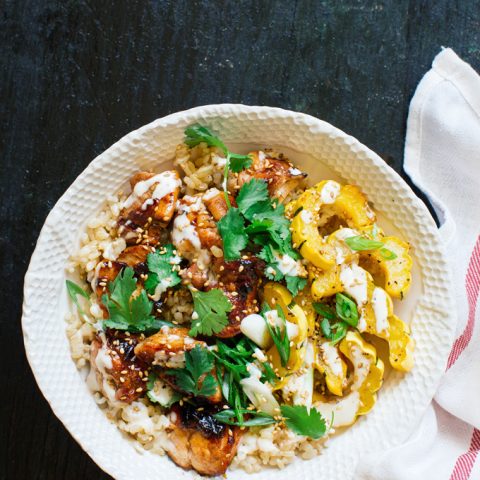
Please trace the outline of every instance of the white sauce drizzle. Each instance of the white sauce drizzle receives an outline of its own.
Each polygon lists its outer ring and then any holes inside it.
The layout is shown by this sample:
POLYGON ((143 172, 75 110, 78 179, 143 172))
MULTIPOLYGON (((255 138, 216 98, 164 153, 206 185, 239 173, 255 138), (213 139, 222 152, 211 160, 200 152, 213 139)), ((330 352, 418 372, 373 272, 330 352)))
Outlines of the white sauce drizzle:
POLYGON ((342 362, 338 353, 337 348, 336 348, 328 342, 324 342, 320 347, 322 358, 326 365, 328 365, 335 376, 339 377, 343 376, 342 362))
POLYGON ((337 182, 331 181, 327 181, 323 187, 320 196, 321 202, 324 204, 330 204, 334 203, 340 192, 340 186, 337 182))
POLYGON ((386 292, 382 288, 376 287, 375 288, 372 295, 372 305, 376 320, 376 329, 378 333, 380 333, 388 329, 389 326, 388 321, 388 301, 386 292))
POLYGON ((281 255, 275 252, 276 264, 278 268, 283 275, 296 276, 302 275, 304 271, 303 267, 300 261, 293 259, 290 255, 286 254, 281 255))
POLYGON ((340 280, 344 287, 345 292, 354 298, 358 307, 360 307, 367 302, 367 278, 366 271, 354 263, 350 265, 343 264, 341 267, 340 276, 340 280))
MULTIPOLYGON (((167 195, 172 193, 181 186, 181 181, 178 177, 177 173, 173 171, 167 171, 156 175, 146 180, 138 182, 133 189, 131 194, 125 201, 123 207, 128 208, 141 198, 146 193, 147 193, 152 186, 156 185, 156 186, 152 194, 150 206, 153 202, 153 199, 162 199, 167 195)), ((142 206, 142 210, 146 210, 148 199, 142 206)))

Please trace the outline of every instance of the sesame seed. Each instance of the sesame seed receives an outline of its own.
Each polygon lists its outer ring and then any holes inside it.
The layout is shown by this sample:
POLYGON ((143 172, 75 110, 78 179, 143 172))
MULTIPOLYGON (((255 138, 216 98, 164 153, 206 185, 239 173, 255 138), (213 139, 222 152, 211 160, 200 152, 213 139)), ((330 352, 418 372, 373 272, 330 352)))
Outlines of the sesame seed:
POLYGON ((142 387, 138 387, 136 390, 137 393, 139 393, 143 391, 143 388, 142 387))

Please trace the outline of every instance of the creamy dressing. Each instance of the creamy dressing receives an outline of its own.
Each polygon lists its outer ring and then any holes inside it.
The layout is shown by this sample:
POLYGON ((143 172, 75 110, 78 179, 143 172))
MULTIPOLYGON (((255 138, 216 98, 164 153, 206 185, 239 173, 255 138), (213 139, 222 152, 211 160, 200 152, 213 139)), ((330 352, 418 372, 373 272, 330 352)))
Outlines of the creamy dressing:
POLYGON ((342 377, 343 373, 342 362, 338 352, 337 348, 333 346, 330 342, 325 342, 320 345, 321 356, 323 361, 330 369, 334 375, 338 377, 342 377))
POLYGON ((184 242, 188 241, 193 248, 197 250, 201 250, 201 243, 196 228, 190 221, 187 214, 191 211, 195 211, 193 207, 201 199, 196 199, 195 203, 191 205, 182 204, 180 208, 180 214, 175 217, 171 234, 172 241, 176 248, 182 250, 181 245, 184 242))
POLYGON ((311 211, 303 209, 300 213, 300 217, 305 224, 309 224, 313 222, 314 219, 311 211))
POLYGON ((148 397, 163 406, 168 406, 172 400, 174 394, 174 390, 167 384, 161 379, 157 378, 154 384, 153 389, 148 392, 148 397))
POLYGON ((357 325, 357 329, 361 332, 362 332, 366 331, 367 327, 367 323, 366 321, 364 308, 363 308, 359 310, 359 320, 357 325))
POLYGON ((185 368, 185 352, 179 352, 174 355, 170 353, 166 353, 165 351, 157 351, 154 356, 153 365, 158 365, 163 367, 174 368, 185 368))
POLYGON ((373 292, 371 301, 376 321, 376 331, 380 333, 388 329, 389 326, 388 321, 388 300, 386 292, 382 288, 376 287, 373 292))
POLYGON ((340 271, 340 280, 344 287, 344 291, 352 297, 353 297, 359 307, 366 303, 368 299, 367 294, 367 278, 366 271, 354 263, 349 265, 343 264, 340 271))
POLYGON ((89 388, 93 391, 101 391, 113 405, 123 405, 123 402, 118 401, 116 397, 116 390, 113 385, 112 377, 109 372, 113 367, 112 359, 106 346, 106 340, 104 334, 100 334, 100 338, 102 342, 102 346, 98 350, 94 362, 87 377, 86 382, 89 388))
MULTIPOLYGON (((178 177, 177 173, 173 171, 166 171, 143 181, 137 182, 130 196, 125 201, 123 207, 128 209, 154 186, 156 186, 152 193, 151 200, 161 199, 172 193, 181 186, 181 181, 178 177)), ((142 206, 143 211, 147 209, 146 201, 142 206)))
POLYGON ((344 243, 346 239, 349 238, 360 235, 359 234, 359 232, 353 229, 349 228, 341 228, 334 233, 336 239, 343 241, 344 243))
POLYGON ((206 191, 203 195, 203 199, 206 201, 208 201, 214 198, 219 194, 222 192, 216 188, 210 188, 210 189, 206 191))
POLYGON ((287 254, 281 255, 275 252, 276 265, 281 273, 285 276, 287 275, 292 276, 298 276, 303 274, 304 270, 300 260, 296 260, 287 254))
POLYGON ((303 172, 297 168, 293 167, 290 167, 288 171, 291 175, 297 176, 299 175, 303 175, 303 172))
POLYGON ((324 418, 331 418, 332 411, 334 415, 333 427, 348 425, 354 422, 357 412, 361 406, 360 399, 360 395, 359 391, 366 379, 370 371, 371 365, 371 360, 365 356, 360 348, 353 345, 351 351, 352 355, 352 362, 355 368, 354 379, 352 386, 352 392, 348 395, 340 400, 336 403, 324 403, 320 402, 315 405, 324 418))
POLYGON ((340 193, 340 186, 337 182, 333 181, 327 181, 323 187, 320 194, 320 199, 323 204, 333 204, 340 193))

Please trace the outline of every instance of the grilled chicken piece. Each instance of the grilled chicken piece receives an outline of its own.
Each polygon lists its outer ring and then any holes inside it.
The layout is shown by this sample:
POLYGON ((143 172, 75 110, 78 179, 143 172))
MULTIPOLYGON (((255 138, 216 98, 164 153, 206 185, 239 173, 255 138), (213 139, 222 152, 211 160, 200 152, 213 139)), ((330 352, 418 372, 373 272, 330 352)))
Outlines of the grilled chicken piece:
POLYGON ((106 292, 109 282, 113 281, 124 267, 128 266, 133 268, 138 275, 147 273, 148 269, 147 264, 146 266, 147 255, 152 252, 150 247, 143 245, 129 246, 119 255, 116 261, 102 261, 97 267, 94 284, 96 293, 98 298, 101 299, 102 295, 106 292))
POLYGON ((146 338, 135 347, 135 355, 147 364, 152 364, 170 368, 183 368, 185 364, 184 353, 193 349, 197 345, 204 347, 206 346, 205 342, 194 339, 188 336, 189 329, 178 327, 172 328, 163 326, 159 332, 146 338))
MULTIPOLYGON (((225 199, 225 193, 215 188, 210 188, 203 196, 203 201, 204 203, 216 222, 225 216, 228 211, 228 206, 225 199)), ((229 199, 232 206, 235 207, 237 206, 235 200, 233 196, 229 195, 229 199)))
POLYGON ((213 284, 208 288, 218 288, 222 289, 233 306, 231 311, 228 316, 229 320, 229 325, 224 328, 217 336, 224 338, 231 337, 240 333, 240 324, 242 319, 246 316, 252 313, 258 312, 258 288, 260 284, 264 268, 264 262, 253 256, 248 258, 244 258, 234 261, 226 262, 221 259, 215 259, 213 266, 213 270, 218 276, 218 284, 213 284))
POLYGON ((210 410, 200 410, 186 404, 182 407, 175 405, 172 409, 170 415, 171 424, 168 428, 170 444, 166 450, 171 459, 178 465, 187 469, 193 468, 199 473, 205 475, 223 475, 235 456, 241 433, 238 427, 225 425, 219 422, 213 417, 214 411, 210 410))
POLYGON ((136 244, 140 243, 154 245, 159 243, 162 228, 166 227, 173 217, 181 187, 181 180, 175 169, 158 174, 147 172, 140 172, 134 175, 130 181, 132 192, 124 203, 118 222, 119 232, 129 244, 136 244))
MULTIPOLYGON (((168 368, 183 368, 185 365, 185 351, 190 351, 197 345, 206 348, 206 343, 202 341, 196 340, 188 336, 188 329, 184 328, 175 328, 163 327, 160 331, 144 340, 137 345, 135 349, 135 355, 141 360, 147 364, 152 365, 157 365, 168 368)), ((222 395, 220 387, 217 384, 216 393, 205 399, 211 403, 219 403, 222 399, 222 395)), ((179 391, 184 392, 176 385, 174 376, 163 374, 162 378, 169 383, 171 387, 179 391)), ((215 370, 211 373, 216 376, 215 370)))
POLYGON ((250 152, 253 160, 250 168, 246 169, 239 173, 238 178, 238 188, 253 178, 265 180, 268 184, 268 190, 270 195, 276 198, 281 202, 296 188, 300 185, 307 175, 296 168, 285 158, 280 154, 278 155, 271 150, 250 152))
POLYGON ((90 365, 96 378, 97 390, 101 391, 112 400, 115 399, 130 403, 144 394, 146 390, 146 383, 144 379, 148 378, 148 366, 134 355, 134 349, 140 339, 134 334, 128 335, 124 332, 107 329, 106 333, 97 335, 91 345, 90 365), (111 388, 114 392, 113 396, 111 388))
POLYGON ((178 203, 177 214, 174 220, 172 232, 172 241, 180 255, 191 260, 198 257, 202 249, 209 249, 213 246, 222 247, 222 240, 218 231, 214 220, 203 204, 201 197, 184 196, 178 203))

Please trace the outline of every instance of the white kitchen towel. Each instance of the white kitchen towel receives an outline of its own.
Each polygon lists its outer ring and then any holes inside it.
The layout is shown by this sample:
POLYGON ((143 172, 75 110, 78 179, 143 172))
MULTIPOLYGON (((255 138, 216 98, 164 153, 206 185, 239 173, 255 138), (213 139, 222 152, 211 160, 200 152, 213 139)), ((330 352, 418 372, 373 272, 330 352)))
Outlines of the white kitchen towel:
POLYGON ((440 232, 446 244, 448 257, 451 266, 458 319, 456 338, 447 363, 446 371, 434 399, 417 430, 403 445, 378 455, 363 459, 354 478, 365 480, 453 480, 480 479, 480 423, 480 313, 477 308, 480 286, 480 76, 450 49, 444 49, 435 58, 432 67, 419 84, 411 102, 407 126, 404 167, 411 179, 430 199, 440 220, 440 232))

